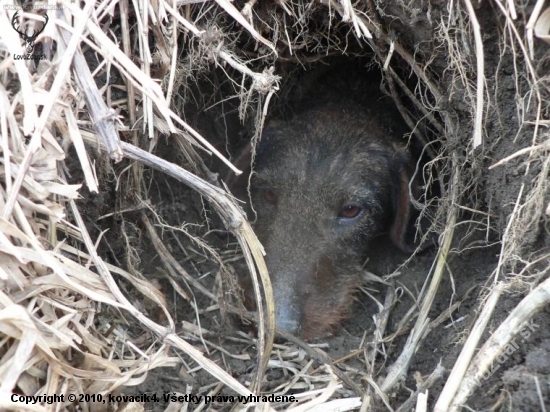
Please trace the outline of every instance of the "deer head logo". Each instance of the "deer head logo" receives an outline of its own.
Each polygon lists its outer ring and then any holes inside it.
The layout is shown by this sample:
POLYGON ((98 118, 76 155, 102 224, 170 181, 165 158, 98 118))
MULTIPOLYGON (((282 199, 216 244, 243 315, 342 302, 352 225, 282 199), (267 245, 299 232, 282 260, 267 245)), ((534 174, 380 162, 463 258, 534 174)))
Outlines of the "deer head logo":
POLYGON ((28 35, 24 32, 20 31, 16 26, 17 22, 16 22, 18 11, 14 15, 11 21, 13 27, 16 32, 20 34, 20 35, 24 40, 26 44, 26 50, 28 54, 32 53, 34 49, 35 41, 39 34, 43 32, 49 20, 48 16, 44 14, 45 22, 40 30, 34 30, 32 35, 28 35))

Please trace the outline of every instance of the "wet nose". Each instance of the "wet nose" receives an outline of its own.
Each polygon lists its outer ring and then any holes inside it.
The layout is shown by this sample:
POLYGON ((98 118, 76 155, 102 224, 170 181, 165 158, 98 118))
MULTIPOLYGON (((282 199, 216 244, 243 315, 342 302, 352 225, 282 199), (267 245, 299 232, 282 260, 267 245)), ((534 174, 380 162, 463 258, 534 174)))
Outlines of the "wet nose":
POLYGON ((300 327, 300 323, 297 314, 288 305, 284 305, 280 302, 276 301, 276 327, 284 331, 295 335, 299 333, 300 327))
POLYGON ((292 288, 287 286, 282 288, 275 286, 274 289, 276 324, 277 328, 289 333, 296 335, 300 332, 301 324, 301 312, 299 309, 299 304, 293 291, 292 288))

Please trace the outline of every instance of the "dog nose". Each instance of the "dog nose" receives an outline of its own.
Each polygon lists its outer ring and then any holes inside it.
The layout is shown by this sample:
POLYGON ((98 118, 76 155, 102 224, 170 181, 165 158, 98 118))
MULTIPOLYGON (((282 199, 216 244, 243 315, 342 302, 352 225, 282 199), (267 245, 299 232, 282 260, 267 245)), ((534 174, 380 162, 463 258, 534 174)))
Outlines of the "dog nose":
POLYGON ((279 301, 276 305, 276 324, 277 328, 294 335, 298 334, 300 327, 300 323, 295 313, 294 313, 287 307, 283 307, 279 301))
POLYGON ((299 334, 301 326, 301 313, 297 305, 297 300, 293 293, 293 289, 285 287, 278 287, 279 285, 274 285, 274 291, 276 322, 276 327, 288 333, 295 335, 299 334))

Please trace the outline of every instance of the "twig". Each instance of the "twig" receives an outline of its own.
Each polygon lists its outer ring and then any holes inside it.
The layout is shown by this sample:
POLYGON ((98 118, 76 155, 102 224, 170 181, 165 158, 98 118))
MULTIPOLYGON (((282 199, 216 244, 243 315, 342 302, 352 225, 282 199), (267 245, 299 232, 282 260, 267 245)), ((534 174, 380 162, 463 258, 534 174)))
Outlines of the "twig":
POLYGON ((227 0, 215 0, 218 5, 220 6, 229 14, 251 34, 254 38, 262 43, 272 50, 272 51, 277 57, 277 52, 274 45, 269 41, 259 34, 239 11, 227 0))
POLYGON ((502 159, 490 166, 489 165, 489 170, 490 170, 503 165, 516 158, 525 154, 530 154, 535 151, 542 150, 550 149, 550 139, 539 145, 537 145, 521 149, 514 153, 502 159))
POLYGON ((306 343, 300 339, 290 334, 278 329, 277 334, 287 340, 293 343, 304 350, 310 357, 316 360, 322 364, 329 365, 334 373, 349 387, 354 391, 357 395, 362 397, 364 393, 363 389, 361 388, 343 372, 333 365, 332 360, 325 354, 319 351, 312 348, 306 343))
POLYGON ((534 59, 534 44, 533 35, 536 24, 538 20, 544 4, 546 0, 537 0, 537 1, 526 26, 527 39, 530 59, 534 59))
POLYGON ((485 82, 484 67, 484 51, 482 39, 480 31, 480 26, 470 0, 463 0, 467 8, 472 26, 475 41, 477 68, 477 85, 476 90, 477 94, 476 105, 476 113, 474 126, 473 145, 473 149, 479 146, 482 142, 483 119, 484 103, 484 86, 485 82))
MULTIPOLYGON (((85 97, 90 115, 90 119, 94 128, 107 147, 107 152, 114 162, 118 163, 123 157, 120 147, 120 140, 117 128, 115 126, 115 113, 105 103, 103 99, 82 52, 79 49, 75 51, 73 58, 73 75, 77 80, 85 97)), ((71 38, 68 31, 61 27, 60 28, 61 35, 67 45, 71 38)), ((77 37, 73 34, 73 39, 77 37)))
POLYGON ((485 302, 483 309, 473 328, 470 332, 467 340, 459 356, 454 365, 452 372, 447 380, 435 406, 434 412, 444 412, 448 411, 449 406, 462 380, 468 366, 472 358, 480 340, 492 315, 494 309, 504 288, 503 284, 499 282, 493 289, 490 295, 485 302))
MULTIPOLYGON (((538 312, 546 307, 550 302, 550 278, 544 281, 523 298, 506 319, 485 343, 476 356, 465 375, 455 396, 449 410, 451 412, 458 412, 476 387, 487 372, 491 370, 491 365, 493 365, 497 356, 505 349, 515 335, 523 329, 528 321, 532 319, 538 312)), ((532 325, 537 327, 540 325, 532 325)))
POLYGON ((415 392, 410 395, 409 399, 402 404, 395 412, 404 412, 412 410, 413 405, 415 405, 417 399, 421 399, 424 391, 426 391, 433 386, 435 382, 442 378, 445 372, 445 368, 439 362, 436 369, 431 373, 429 377, 420 384, 415 392))

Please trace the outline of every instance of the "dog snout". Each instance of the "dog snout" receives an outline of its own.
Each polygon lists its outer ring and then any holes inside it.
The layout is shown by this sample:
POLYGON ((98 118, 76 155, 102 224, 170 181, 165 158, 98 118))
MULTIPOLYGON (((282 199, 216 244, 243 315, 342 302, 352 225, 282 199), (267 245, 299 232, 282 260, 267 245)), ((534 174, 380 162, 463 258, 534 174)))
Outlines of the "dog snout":
POLYGON ((295 290, 289 285, 285 285, 281 287, 275 284, 274 289, 275 310, 276 316, 276 327, 291 334, 298 335, 301 328, 301 320, 302 314, 298 304, 299 300, 295 295, 295 290))

